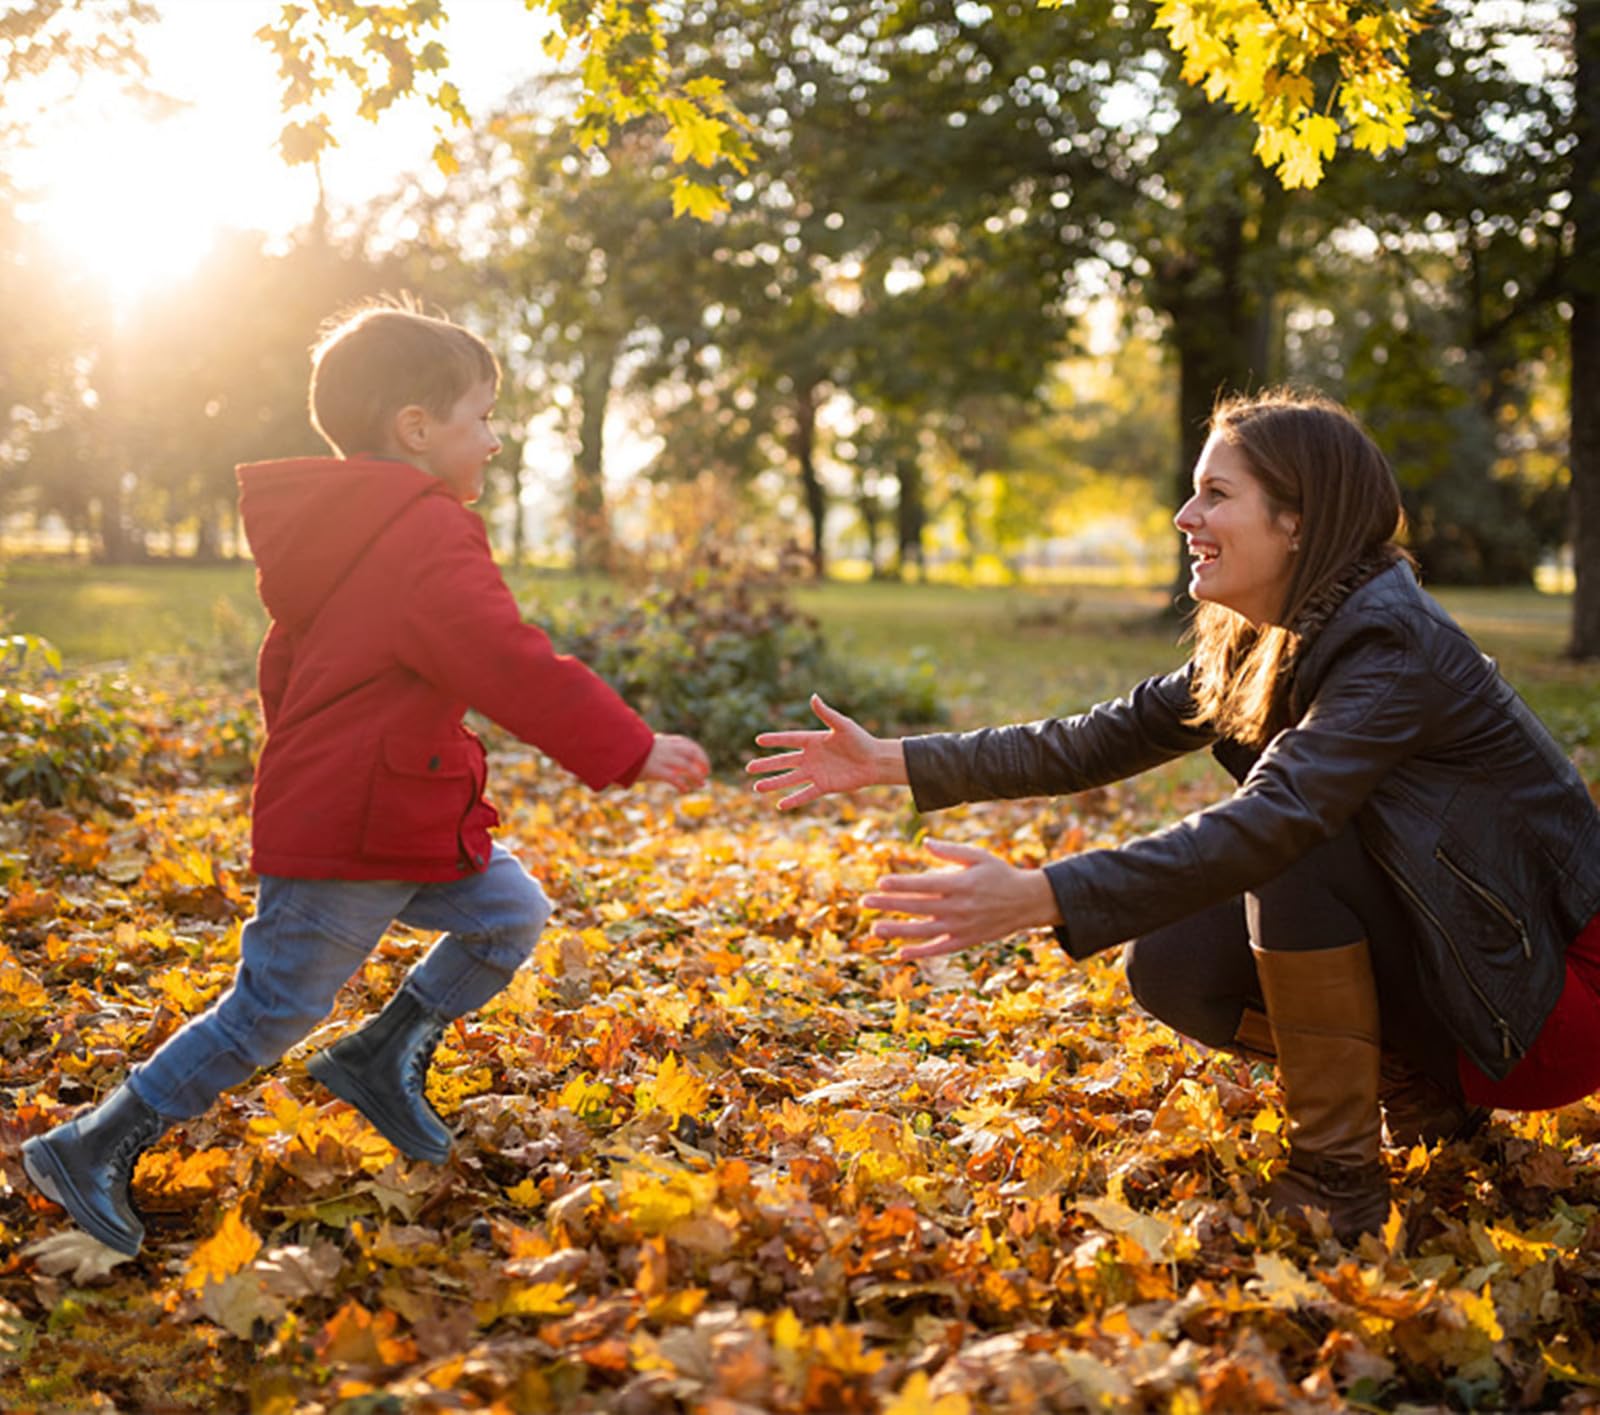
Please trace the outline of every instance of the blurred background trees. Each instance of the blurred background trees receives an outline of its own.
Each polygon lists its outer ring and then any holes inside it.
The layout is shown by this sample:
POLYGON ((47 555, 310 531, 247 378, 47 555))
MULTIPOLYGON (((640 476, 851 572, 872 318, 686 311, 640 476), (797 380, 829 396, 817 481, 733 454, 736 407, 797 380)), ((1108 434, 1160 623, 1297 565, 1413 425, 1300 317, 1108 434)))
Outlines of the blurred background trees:
MULTIPOLYGON (((596 148, 576 141, 597 120, 575 76, 554 68, 455 132, 443 175, 275 240, 237 232, 143 306, 115 313, 42 242, 6 172, 26 134, 0 122, 0 506, 13 530, 53 526, 78 550, 107 558, 238 553, 231 470, 235 461, 318 450, 303 416, 306 352, 321 318, 361 295, 407 287, 483 329, 504 360, 502 476, 486 512, 506 552, 599 569, 685 532, 660 520, 670 487, 739 512, 731 535, 794 550, 812 575, 1174 573, 1174 536, 1163 522, 1188 480, 1214 397, 1286 380, 1317 386, 1360 410, 1396 462, 1419 558, 1434 581, 1523 584, 1567 555, 1577 564, 1573 651, 1599 654, 1597 452, 1596 8, 1558 0, 1442 0, 1407 58, 1420 103, 1402 150, 1339 153, 1317 186, 1286 187, 1258 158, 1255 128, 1184 81, 1153 6, 1130 0, 972 4, 951 0, 731 0, 669 13, 670 57, 699 108, 642 118, 596 148), (735 110, 747 156, 712 169, 722 213, 684 218, 683 152, 735 110)), ((101 41, 64 44, 49 64, 105 66, 137 85, 143 4, 99 5, 101 41)), ((44 67, 34 46, 0 28, 0 64, 44 67)), ((56 5, 11 6, 39 23, 56 5)))

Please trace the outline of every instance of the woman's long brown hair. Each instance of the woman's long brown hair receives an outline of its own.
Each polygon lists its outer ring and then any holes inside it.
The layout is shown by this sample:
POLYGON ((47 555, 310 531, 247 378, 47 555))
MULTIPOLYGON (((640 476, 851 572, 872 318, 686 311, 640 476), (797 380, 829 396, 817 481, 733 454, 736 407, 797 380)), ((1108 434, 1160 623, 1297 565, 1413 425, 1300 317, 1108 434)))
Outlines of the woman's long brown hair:
POLYGON ((1404 526, 1398 487, 1388 461, 1356 417, 1338 403, 1315 394, 1281 389, 1221 401, 1213 411, 1209 431, 1239 450, 1274 510, 1299 515, 1298 545, 1283 606, 1270 622, 1256 626, 1237 612, 1215 603, 1200 603, 1192 621, 1194 720, 1227 737, 1261 748, 1286 723, 1288 675, 1301 641, 1295 627, 1316 597, 1327 592, 1360 561, 1387 553, 1390 559, 1406 558, 1396 539, 1404 526))

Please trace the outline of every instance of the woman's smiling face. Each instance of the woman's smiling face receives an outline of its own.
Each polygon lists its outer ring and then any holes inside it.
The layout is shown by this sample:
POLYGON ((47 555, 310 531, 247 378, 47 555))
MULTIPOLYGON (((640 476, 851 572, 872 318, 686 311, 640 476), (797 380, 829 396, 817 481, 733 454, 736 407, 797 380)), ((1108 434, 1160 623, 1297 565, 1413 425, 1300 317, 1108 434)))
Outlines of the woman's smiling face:
POLYGON ((1298 543, 1299 516, 1274 508, 1238 447, 1215 434, 1208 441, 1195 467, 1193 494, 1173 520, 1185 537, 1191 559, 1189 592, 1194 599, 1222 604, 1256 624, 1276 622, 1283 611, 1298 543))

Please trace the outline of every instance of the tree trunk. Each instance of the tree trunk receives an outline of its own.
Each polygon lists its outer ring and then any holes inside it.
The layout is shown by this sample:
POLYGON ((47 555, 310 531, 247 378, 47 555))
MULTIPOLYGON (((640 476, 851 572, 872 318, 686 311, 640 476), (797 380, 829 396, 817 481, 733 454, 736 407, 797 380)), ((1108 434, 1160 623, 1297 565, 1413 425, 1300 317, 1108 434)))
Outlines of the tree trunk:
POLYGON ((123 475, 114 473, 103 496, 96 500, 96 531, 99 548, 96 558, 102 563, 115 565, 130 564, 145 559, 146 545, 142 533, 135 530, 129 523, 126 492, 123 475))
POLYGON ((904 579, 914 565, 919 581, 926 581, 926 566, 922 540, 925 515, 921 467, 915 455, 909 454, 900 460, 897 470, 899 488, 896 521, 899 576, 904 579))
MULTIPOLYGON (((1193 470, 1207 439, 1209 419, 1218 398, 1260 386, 1266 375, 1270 344, 1270 324, 1260 291, 1252 288, 1245 275, 1246 257, 1250 249, 1243 206, 1233 205, 1225 209, 1214 206, 1208 214, 1208 230, 1190 244, 1191 255, 1162 272, 1159 289, 1161 301, 1172 322, 1171 343, 1179 368, 1179 452, 1172 493, 1175 512, 1192 494, 1193 470)), ((1187 551, 1179 534, 1177 574, 1173 586, 1174 597, 1186 595, 1189 573, 1187 551)))
POLYGON ((585 356, 578 389, 581 405, 577 456, 574 463, 572 497, 574 559, 578 572, 608 570, 611 548, 603 479, 603 434, 616 358, 615 346, 609 343, 595 348, 585 356))
POLYGON ((1579 3, 1574 10, 1576 70, 1573 129, 1576 140, 1572 187, 1573 246, 1568 267, 1572 277, 1570 336, 1570 461, 1575 583, 1569 653, 1574 659, 1600 659, 1600 396, 1600 199, 1600 7, 1579 3))
POLYGON ((825 540, 826 498, 815 464, 815 450, 817 409, 817 387, 809 384, 800 390, 796 402, 792 451, 799 470, 811 531, 811 558, 813 579, 819 583, 826 578, 825 540))

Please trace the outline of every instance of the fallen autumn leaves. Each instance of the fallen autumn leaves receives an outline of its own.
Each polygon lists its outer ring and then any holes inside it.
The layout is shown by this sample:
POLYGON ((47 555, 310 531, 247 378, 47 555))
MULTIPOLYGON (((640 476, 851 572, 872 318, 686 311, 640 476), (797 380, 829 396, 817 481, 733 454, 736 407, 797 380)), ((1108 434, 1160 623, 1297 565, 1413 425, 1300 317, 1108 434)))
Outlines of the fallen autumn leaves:
MULTIPOLYGON (((1250 1186, 1280 1153, 1278 1096, 1267 1072, 1191 1047, 1132 1011, 1113 959, 1075 968, 1043 936, 915 970, 864 938, 853 899, 877 875, 919 859, 902 796, 781 817, 731 784, 683 800, 652 791, 595 798, 525 753, 500 752, 494 769, 509 842, 546 883, 560 910, 532 962, 499 1000, 445 1034, 430 1091, 459 1133, 449 1166, 411 1165, 302 1073, 307 1044, 144 1157, 134 1184, 152 1234, 140 1258, 123 1261, 67 1226, 22 1177, 20 1143, 95 1095, 227 984, 249 898, 244 790, 235 761, 208 756, 204 716, 188 708, 180 730, 147 703, 166 768, 127 813, 16 804, 0 813, 0 1244, 0 1409, 202 1411, 880 1411, 908 1415, 1039 1409, 1230 1411, 1408 1403, 1582 1409, 1600 1392, 1600 1109, 1591 1102, 1551 1116, 1507 1117, 1473 1145, 1390 1155, 1402 1200, 1389 1230, 1352 1252, 1268 1225, 1249 1204, 1250 1186)), ((1011 803, 948 813, 940 830, 1032 860, 1143 829, 1186 789, 1159 781, 1073 803, 1011 803)), ((331 1031, 381 1005, 427 940, 397 929, 347 990, 331 1031)))

